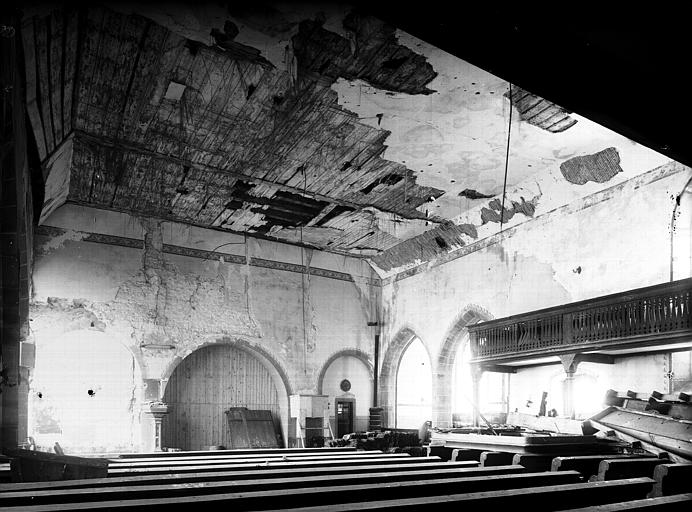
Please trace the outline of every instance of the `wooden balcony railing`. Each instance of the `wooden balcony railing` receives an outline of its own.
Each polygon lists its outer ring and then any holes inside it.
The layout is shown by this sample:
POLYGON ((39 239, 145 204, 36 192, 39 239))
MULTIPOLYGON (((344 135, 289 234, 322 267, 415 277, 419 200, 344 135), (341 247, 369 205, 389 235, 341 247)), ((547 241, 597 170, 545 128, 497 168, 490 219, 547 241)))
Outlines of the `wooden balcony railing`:
POLYGON ((692 339, 692 319, 691 310, 692 278, 606 296, 469 326, 473 362, 495 362, 596 349, 653 346, 683 341, 692 339))

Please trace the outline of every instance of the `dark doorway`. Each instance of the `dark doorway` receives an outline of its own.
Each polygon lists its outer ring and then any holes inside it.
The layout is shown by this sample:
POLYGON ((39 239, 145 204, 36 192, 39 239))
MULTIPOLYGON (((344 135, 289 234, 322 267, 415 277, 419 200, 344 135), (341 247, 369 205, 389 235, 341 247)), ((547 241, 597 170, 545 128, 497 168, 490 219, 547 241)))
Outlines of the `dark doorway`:
POLYGON ((337 399, 335 404, 336 406, 336 417, 337 429, 336 436, 341 437, 346 434, 352 433, 354 430, 354 421, 355 399, 337 399))

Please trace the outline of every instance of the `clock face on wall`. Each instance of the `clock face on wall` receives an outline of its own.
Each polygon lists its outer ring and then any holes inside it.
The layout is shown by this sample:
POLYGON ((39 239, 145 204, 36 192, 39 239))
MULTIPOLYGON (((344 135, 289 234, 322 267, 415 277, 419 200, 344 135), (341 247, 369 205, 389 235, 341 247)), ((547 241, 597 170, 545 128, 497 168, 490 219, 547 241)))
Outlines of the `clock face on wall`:
POLYGON ((351 384, 349 380, 347 379, 343 379, 340 384, 340 387, 342 391, 347 392, 351 389, 351 384))

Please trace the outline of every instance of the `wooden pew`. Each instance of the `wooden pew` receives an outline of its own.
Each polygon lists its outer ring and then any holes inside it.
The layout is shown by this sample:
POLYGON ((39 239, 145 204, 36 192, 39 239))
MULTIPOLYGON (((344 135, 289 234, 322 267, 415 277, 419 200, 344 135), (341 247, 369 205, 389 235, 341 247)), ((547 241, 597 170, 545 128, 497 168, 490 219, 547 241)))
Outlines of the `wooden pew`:
MULTIPOLYGON (((363 458, 385 455, 381 450, 370 450, 366 451, 355 451, 339 453, 328 453, 324 454, 306 453, 300 453, 291 455, 285 454, 257 454, 237 455, 215 456, 193 455, 179 455, 175 457, 161 458, 152 457, 130 458, 126 459, 114 458, 105 458, 109 463, 110 467, 155 466, 172 465, 180 463, 183 461, 198 461, 201 463, 218 463, 218 461, 227 461, 286 460, 323 460, 341 458, 363 458)), ((385 454, 391 456, 403 457, 409 455, 404 453, 385 454)))
POLYGON ((689 511, 692 504, 692 493, 679 494, 668 496, 627 501, 575 509, 569 509, 564 512, 611 512, 635 510, 678 511, 689 511))
MULTIPOLYGON (((574 470, 579 471, 586 480, 591 476, 597 474, 599 465, 602 460, 612 459, 637 458, 642 458, 642 456, 636 455, 631 455, 620 454, 616 455, 597 455, 575 456, 562 456, 554 457, 551 466, 551 471, 574 470)), ((651 458, 657 459, 653 454, 651 458)))
MULTIPOLYGON (((511 493, 496 491, 412 498, 389 501, 385 500, 293 508, 290 512, 345 512, 370 510, 385 511, 389 510, 404 511, 444 511, 457 512, 463 508, 477 506, 493 510, 504 508, 515 510, 531 510, 531 512, 547 512, 557 510, 564 510, 571 506, 588 507, 620 501, 629 498, 639 499, 653 483, 648 477, 604 482, 592 482, 520 489, 513 490, 511 493)), ((265 512, 278 512, 279 508, 266 510, 265 512)))
POLYGON ((192 465, 196 465, 212 467, 217 465, 240 464, 248 464, 255 465, 267 463, 297 462, 306 461, 337 461, 381 459, 381 458, 394 459, 406 459, 412 457, 405 453, 393 453, 389 454, 379 453, 368 453, 364 454, 343 455, 334 457, 328 456, 281 457, 261 458, 228 458, 222 457, 203 459, 194 458, 188 459, 145 461, 123 462, 109 462, 108 467, 109 473, 116 470, 139 469, 173 468, 192 465))
POLYGON ((357 450, 355 446, 350 446, 346 447, 303 448, 277 448, 255 449, 236 449, 220 450, 160 452, 124 453, 118 455, 118 458, 126 459, 133 458, 154 457, 161 458, 185 456, 193 456, 197 455, 204 456, 246 455, 256 454, 273 455, 287 455, 304 453, 309 454, 342 453, 353 452, 357 450))
POLYGON ((16 449, 5 452, 10 457, 11 477, 12 482, 28 482, 37 481, 94 478, 105 477, 108 473, 108 462, 100 459, 61 455, 45 452, 21 449, 16 449))
POLYGON ((596 479, 600 481, 626 478, 641 477, 651 477, 656 466, 663 463, 671 463, 666 459, 642 458, 630 458, 628 459, 607 459, 600 462, 596 479))
POLYGON ((692 464, 682 464, 664 463, 654 467, 653 476, 655 483, 650 497, 658 497, 681 493, 692 490, 692 464))
POLYGON ((489 451, 485 451, 480 454, 480 465, 484 467, 489 466, 496 466, 512 464, 513 459, 515 454, 509 452, 489 451))
POLYGON ((480 461, 481 455, 485 451, 480 449, 474 449, 456 448, 451 450, 450 461, 471 460, 480 461))
POLYGON ((217 464, 215 465, 193 464, 185 466, 163 467, 152 468, 148 467, 140 468, 115 468, 108 471, 108 476, 122 476, 148 474, 153 475, 162 475, 176 473, 181 474, 213 471, 254 470, 262 469, 291 468, 309 468, 343 466, 355 466, 365 464, 404 464, 433 463, 441 460, 436 457, 390 457, 383 453, 382 457, 362 459, 305 460, 297 462, 275 460, 247 463, 217 464))
POLYGON ((551 471, 552 461, 555 455, 527 454, 514 454, 511 464, 518 464, 524 466, 529 471, 551 471))
POLYGON ((255 468, 241 471, 188 473, 163 475, 147 475, 47 482, 33 482, 9 484, 0 484, 0 493, 11 491, 69 489, 92 487, 113 487, 127 485, 133 486, 172 483, 195 483, 233 480, 237 481, 267 478, 300 477, 318 476, 322 478, 364 473, 398 472, 403 471, 413 472, 418 471, 435 472, 442 474, 459 472, 469 477, 484 474, 508 474, 525 472, 524 467, 512 465, 487 468, 479 468, 477 463, 470 461, 462 461, 453 463, 439 461, 434 463, 344 466, 284 469, 276 466, 268 467, 259 470, 255 468))
POLYGON ((77 489, 41 490, 21 491, 0 493, 0 510, 11 506, 108 501, 134 501, 143 499, 214 495, 222 494, 233 495, 232 506, 239 510, 261 506, 272 501, 283 506, 298 506, 305 500, 312 503, 338 503, 366 497, 396 499, 402 496, 411 496, 453 492, 473 492, 502 489, 512 489, 542 485, 557 485, 577 482, 579 478, 578 472, 554 472, 498 474, 490 468, 475 468, 476 476, 456 470, 447 471, 444 477, 430 471, 374 473, 369 473, 340 476, 338 480, 326 479, 321 476, 278 478, 240 481, 206 482, 193 485, 187 484, 160 484, 143 486, 97 487, 77 489))

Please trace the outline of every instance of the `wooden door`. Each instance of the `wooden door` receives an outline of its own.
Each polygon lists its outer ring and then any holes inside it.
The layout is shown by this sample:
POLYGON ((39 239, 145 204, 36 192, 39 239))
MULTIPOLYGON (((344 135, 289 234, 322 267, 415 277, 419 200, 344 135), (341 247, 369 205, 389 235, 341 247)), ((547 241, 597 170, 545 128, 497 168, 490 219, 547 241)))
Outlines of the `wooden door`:
POLYGON ((336 436, 340 437, 346 434, 353 433, 353 420, 355 404, 354 400, 344 400, 336 399, 336 408, 337 430, 336 436))
POLYGON ((172 374, 165 391, 164 400, 169 406, 169 412, 163 420, 162 436, 163 446, 181 448, 185 450, 200 450, 207 446, 221 445, 228 447, 233 445, 225 413, 230 407, 245 407, 252 410, 271 410, 275 418, 280 418, 278 392, 269 372, 257 358, 245 351, 232 346, 219 344, 204 347, 194 352, 182 361, 172 374))

